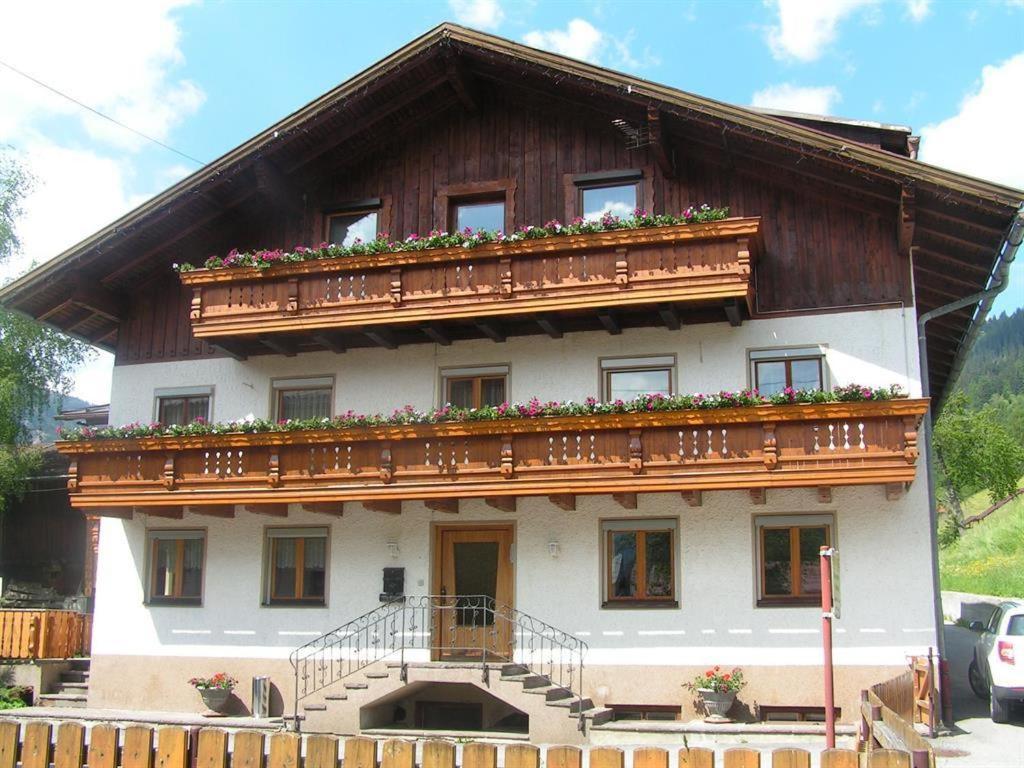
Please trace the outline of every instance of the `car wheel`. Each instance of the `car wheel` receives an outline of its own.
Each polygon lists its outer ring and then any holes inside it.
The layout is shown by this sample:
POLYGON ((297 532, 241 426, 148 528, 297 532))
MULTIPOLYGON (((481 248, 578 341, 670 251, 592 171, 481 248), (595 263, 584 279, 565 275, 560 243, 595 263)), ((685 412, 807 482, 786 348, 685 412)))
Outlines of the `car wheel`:
POLYGON ((979 698, 983 700, 988 699, 990 694, 989 687, 979 668, 976 660, 971 660, 968 670, 968 680, 973 693, 979 698))
POLYGON ((1009 720, 1009 703, 1000 699, 993 692, 990 697, 990 710, 991 718, 994 723, 1007 723, 1009 720))

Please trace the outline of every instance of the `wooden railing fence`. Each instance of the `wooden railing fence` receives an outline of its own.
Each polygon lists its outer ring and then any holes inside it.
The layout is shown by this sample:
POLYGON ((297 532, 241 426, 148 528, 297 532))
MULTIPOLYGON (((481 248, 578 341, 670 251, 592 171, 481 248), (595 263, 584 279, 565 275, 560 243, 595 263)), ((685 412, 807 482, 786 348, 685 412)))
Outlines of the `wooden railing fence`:
POLYGON ((877 749, 907 750, 911 754, 914 768, 935 768, 935 756, 930 744, 916 728, 916 724, 924 724, 931 736, 935 734, 935 717, 934 660, 930 651, 927 656, 912 657, 908 670, 893 678, 877 684, 862 692, 861 715, 861 748, 869 753, 877 749))
POLYGON ((91 641, 92 615, 74 611, 17 609, 13 610, 0 610, 0 659, 34 660, 39 659, 60 659, 89 655, 91 641))
MULTIPOLYGON (((492 743, 429 740, 419 744, 402 740, 379 741, 356 737, 343 740, 327 735, 304 736, 291 732, 264 733, 244 730, 230 734, 225 730, 210 728, 187 730, 173 725, 155 730, 142 725, 119 728, 109 724, 97 724, 88 731, 80 723, 62 722, 54 732, 48 722, 30 722, 21 729, 16 721, 0 720, 0 768, 79 768, 287 768, 339 768, 340 758, 346 768, 498 768, 499 749, 503 749, 503 768, 584 768, 625 768, 627 752, 613 747, 596 747, 585 752, 578 747, 554 746, 543 749, 529 744, 511 744, 500 747, 492 743)), ((803 749, 780 748, 764 754, 753 748, 726 749, 720 761, 713 750, 705 748, 680 748, 674 762, 682 768, 811 768, 811 754, 803 749)), ((906 752, 876 750, 866 756, 863 767, 857 751, 834 749, 821 752, 820 768, 915 768, 906 752)), ((659 748, 636 748, 632 750, 632 768, 670 768, 670 752, 659 748)))

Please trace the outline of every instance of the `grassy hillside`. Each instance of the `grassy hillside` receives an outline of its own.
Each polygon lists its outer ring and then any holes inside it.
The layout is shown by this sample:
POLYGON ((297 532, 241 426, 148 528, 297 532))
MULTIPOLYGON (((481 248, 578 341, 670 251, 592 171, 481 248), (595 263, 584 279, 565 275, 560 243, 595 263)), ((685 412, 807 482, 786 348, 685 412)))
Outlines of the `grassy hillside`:
MULTIPOLYGON (((1019 497, 963 532, 958 541, 940 551, 940 572, 942 589, 1012 597, 1024 597, 1024 495, 1019 497)), ((977 514, 990 506, 987 494, 979 493, 967 500, 963 508, 966 516, 977 514)))

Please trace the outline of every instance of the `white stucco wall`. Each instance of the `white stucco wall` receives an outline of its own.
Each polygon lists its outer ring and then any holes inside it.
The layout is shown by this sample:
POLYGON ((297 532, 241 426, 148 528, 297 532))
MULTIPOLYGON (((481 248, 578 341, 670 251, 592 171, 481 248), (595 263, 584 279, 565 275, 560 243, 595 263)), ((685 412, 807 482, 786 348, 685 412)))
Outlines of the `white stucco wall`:
POLYGON ((835 515, 835 543, 841 551, 843 617, 836 625, 837 664, 901 665, 907 655, 934 645, 924 482, 916 482, 904 498, 887 502, 882 487, 835 488, 831 504, 819 504, 815 489, 769 491, 766 505, 753 507, 746 492, 705 493, 703 507, 690 508, 675 494, 642 495, 636 511, 626 511, 604 496, 578 497, 576 512, 564 512, 544 498, 521 498, 516 514, 503 514, 477 501, 464 501, 459 516, 431 512, 418 503, 406 503, 400 517, 373 512, 351 503, 341 519, 306 513, 293 506, 286 524, 330 526, 329 602, 326 608, 261 607, 260 598, 265 527, 282 521, 238 511, 234 520, 188 515, 181 522, 138 515, 131 521, 106 518, 102 525, 93 650, 94 654, 284 658, 292 648, 377 606, 384 566, 406 568, 406 594, 429 594, 431 522, 511 521, 515 523, 515 607, 585 639, 590 646, 588 664, 779 664, 820 664, 820 608, 757 608, 754 563, 754 515, 807 513, 835 515), (602 610, 601 606, 600 519, 669 516, 678 520, 679 608, 602 610), (146 527, 204 528, 208 531, 204 599, 202 607, 144 606, 143 577, 146 527), (548 542, 560 542, 560 556, 550 556, 548 542), (392 559, 387 542, 398 543, 399 556, 392 559))
POLYGON ((688 326, 676 331, 654 328, 628 330, 615 337, 604 332, 571 333, 556 341, 545 336, 514 337, 501 344, 488 340, 457 342, 447 347, 431 344, 403 346, 396 350, 355 349, 339 355, 328 352, 302 354, 289 358, 278 355, 256 356, 242 362, 224 359, 115 366, 112 391, 111 424, 154 419, 154 391, 159 388, 202 385, 215 387, 211 418, 221 421, 270 415, 272 378, 335 375, 335 411, 386 412, 410 404, 422 410, 439 404, 440 367, 509 364, 508 395, 511 400, 581 399, 599 395, 599 358, 673 354, 677 355, 677 390, 682 393, 744 388, 749 385, 747 350, 752 348, 826 345, 831 384, 900 385, 913 396, 920 393, 913 308, 835 313, 748 321, 736 329, 724 323, 688 326))

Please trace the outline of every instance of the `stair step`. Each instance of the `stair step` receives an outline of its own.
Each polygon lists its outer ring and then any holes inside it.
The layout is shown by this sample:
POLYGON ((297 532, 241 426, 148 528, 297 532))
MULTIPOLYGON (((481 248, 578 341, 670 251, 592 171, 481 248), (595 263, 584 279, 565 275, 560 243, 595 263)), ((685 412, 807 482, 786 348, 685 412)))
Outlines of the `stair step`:
POLYGON ((57 692, 64 693, 87 692, 89 686, 88 682, 61 682, 59 685, 60 690, 57 692))
POLYGON ((327 707, 326 704, 306 704, 302 706, 304 711, 326 711, 327 707))
POLYGON ((570 690, 566 688, 558 686, 554 686, 546 692, 546 698, 549 703, 553 703, 562 700, 567 700, 575 698, 575 694, 570 690))
POLYGON ((543 686, 531 688, 524 688, 523 693, 534 695, 544 695, 545 697, 550 693, 555 691, 562 690, 557 686, 550 685, 546 686, 543 686))
POLYGON ((369 687, 367 683, 357 682, 344 682, 344 687, 349 690, 365 690, 369 687))
POLYGON ((70 659, 71 669, 77 671, 82 671, 89 672, 91 661, 87 656, 82 658, 70 659))
POLYGON ((521 675, 526 675, 530 674, 529 670, 525 665, 519 664, 504 664, 501 669, 501 675, 503 678, 521 675))
POLYGON ((541 688, 548 688, 552 686, 552 682, 547 676, 539 675, 529 675, 521 680, 523 688, 527 690, 541 688))
POLYGON ((87 700, 87 696, 83 694, 59 693, 41 694, 37 697, 37 704, 42 707, 55 707, 82 708, 86 707, 87 700))
POLYGON ((325 698, 328 701, 344 701, 348 699, 348 694, 335 693, 326 695, 325 698))
POLYGON ((61 673, 59 678, 63 682, 87 682, 89 678, 89 672, 82 670, 69 670, 61 673))
MULTIPOLYGON (((604 707, 595 707, 583 712, 584 718, 592 722, 593 725, 600 725, 614 720, 614 710, 604 707)), ((571 717, 577 717, 577 714, 570 714, 571 717)))
POLYGON ((367 672, 363 675, 369 679, 384 679, 389 677, 389 672, 367 672))
POLYGON ((581 708, 585 711, 594 708, 594 704, 592 700, 588 698, 581 700, 575 697, 547 702, 548 706, 564 708, 575 714, 579 712, 581 708))

